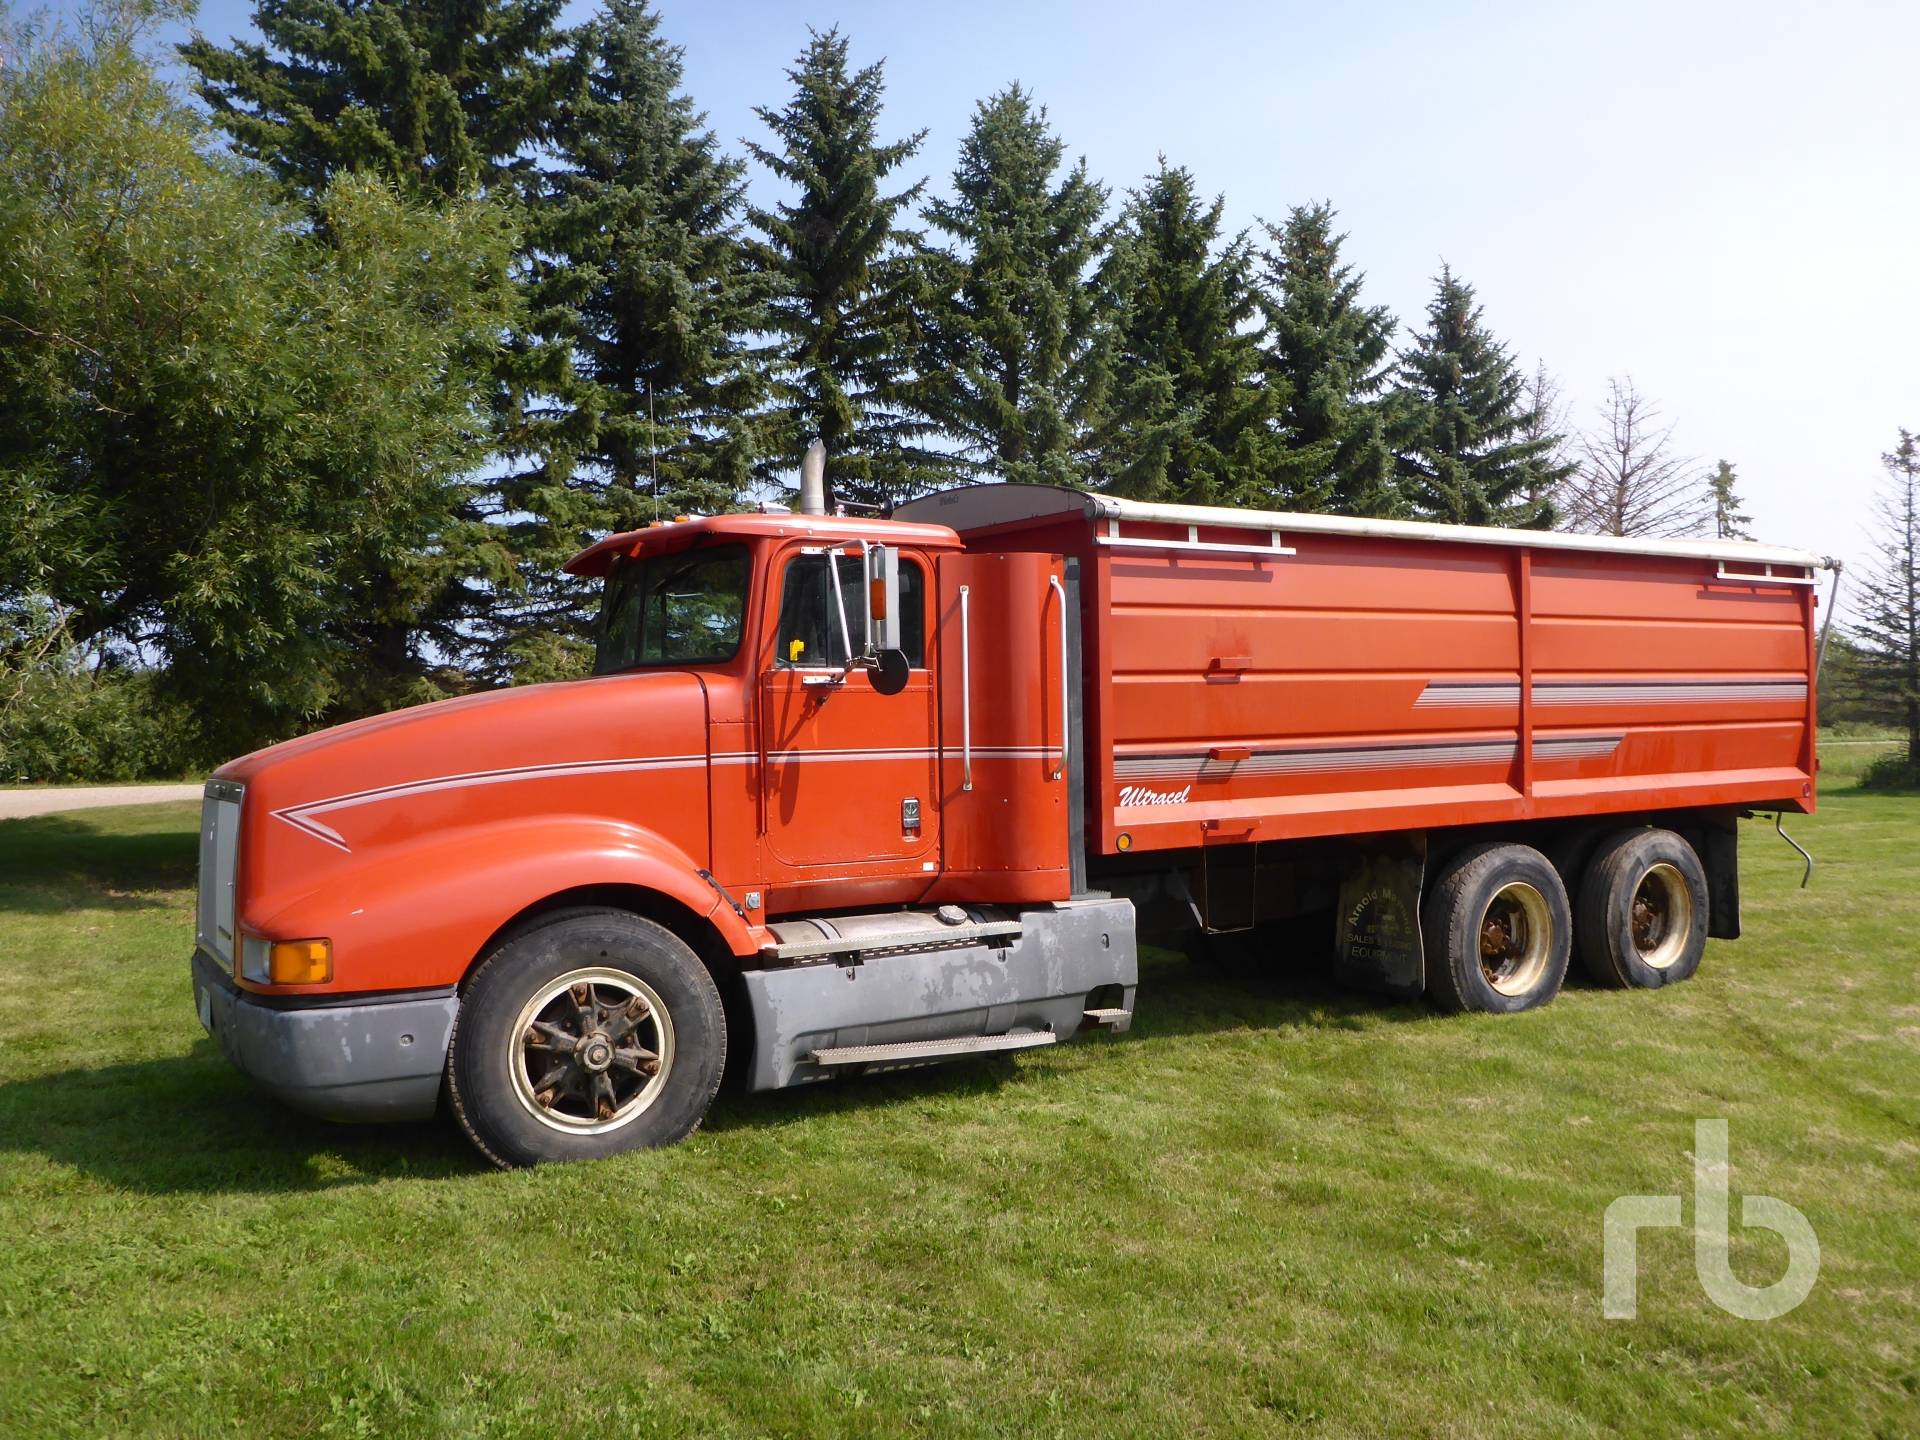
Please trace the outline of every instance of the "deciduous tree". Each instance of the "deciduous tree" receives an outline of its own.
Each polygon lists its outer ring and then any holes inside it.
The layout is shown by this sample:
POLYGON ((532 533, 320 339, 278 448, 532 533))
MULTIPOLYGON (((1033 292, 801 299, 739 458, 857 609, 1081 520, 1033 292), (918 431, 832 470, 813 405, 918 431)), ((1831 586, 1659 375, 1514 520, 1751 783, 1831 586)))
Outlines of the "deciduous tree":
POLYGON ((463 476, 483 451, 490 352, 514 311, 506 274, 511 228, 493 208, 472 201, 421 209, 369 175, 336 177, 306 210, 276 199, 264 178, 213 152, 201 119, 142 59, 131 30, 114 26, 15 46, 0 77, 0 395, 0 599, 18 612, 44 598, 69 642, 137 661, 166 661, 169 680, 225 728, 228 750, 285 733, 301 718, 351 714, 435 692, 447 571, 473 568, 459 517, 471 493, 463 476))
POLYGON ((1664 423, 1658 406, 1637 390, 1630 376, 1610 379, 1607 400, 1597 411, 1596 423, 1581 435, 1577 448, 1577 469, 1563 492, 1567 528, 1586 533, 1620 536, 1662 537, 1698 534, 1708 518, 1695 460, 1674 451, 1671 424, 1664 423))

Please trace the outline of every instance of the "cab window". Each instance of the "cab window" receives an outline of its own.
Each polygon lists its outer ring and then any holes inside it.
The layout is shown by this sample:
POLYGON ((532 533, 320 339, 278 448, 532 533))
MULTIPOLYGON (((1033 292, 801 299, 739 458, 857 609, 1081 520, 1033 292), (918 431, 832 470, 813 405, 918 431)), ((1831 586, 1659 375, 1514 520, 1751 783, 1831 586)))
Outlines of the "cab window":
POLYGON ((724 662, 734 656, 740 641, 750 578, 750 558, 745 546, 732 545, 617 562, 608 579, 596 652, 595 672, 602 674, 644 666, 724 662))
MULTIPOLYGON (((775 663, 780 666, 841 668, 846 661, 838 612, 828 578, 829 555, 801 555, 789 562, 783 581, 775 663)), ((924 667, 924 576, 919 564, 903 556, 899 564, 901 647, 913 669, 924 667)), ((863 565, 859 556, 836 555, 835 560, 846 613, 847 630, 856 654, 865 649, 866 599, 863 589, 863 565)))

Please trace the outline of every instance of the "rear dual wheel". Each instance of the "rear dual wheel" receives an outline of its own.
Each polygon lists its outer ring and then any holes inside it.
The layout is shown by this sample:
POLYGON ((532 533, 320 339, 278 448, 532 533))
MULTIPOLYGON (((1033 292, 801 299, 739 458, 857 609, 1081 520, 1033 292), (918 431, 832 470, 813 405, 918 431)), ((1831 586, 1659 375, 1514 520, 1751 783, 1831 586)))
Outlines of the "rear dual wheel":
POLYGON ((1572 924, 1566 889, 1553 865, 1538 851, 1520 844, 1492 843, 1472 847, 1454 858, 1437 876, 1422 907, 1422 925, 1428 997, 1444 1010, 1512 1013, 1542 1006, 1556 996, 1565 978, 1570 952, 1572 924))
POLYGON ((1576 947, 1583 968, 1596 983, 1614 988, 1656 988, 1688 978, 1699 968, 1707 939, 1708 897, 1705 872, 1690 843, 1674 832, 1658 829, 1623 831, 1606 839, 1587 863, 1578 893, 1576 947))

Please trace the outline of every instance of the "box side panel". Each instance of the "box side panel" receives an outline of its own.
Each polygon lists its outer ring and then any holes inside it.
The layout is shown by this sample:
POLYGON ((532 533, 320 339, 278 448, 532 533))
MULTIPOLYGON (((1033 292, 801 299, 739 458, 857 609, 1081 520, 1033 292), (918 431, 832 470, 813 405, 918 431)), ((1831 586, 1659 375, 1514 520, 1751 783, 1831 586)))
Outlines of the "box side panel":
POLYGON ((1811 805, 1809 642, 1811 611, 1809 588, 1720 581, 1715 568, 1695 561, 1537 554, 1533 557, 1532 618, 1536 793, 1543 800, 1632 790, 1666 796, 1728 786, 1759 787, 1769 799, 1811 805))
MULTIPOLYGON (((1807 732, 1810 605, 1802 588, 1718 582, 1710 560, 1558 553, 1322 535, 1287 536, 1287 556, 1206 552, 1204 532, 1168 533, 1185 547, 1097 546, 1103 736, 1113 769, 1092 797, 1103 852, 1181 847, 1217 840, 1276 839, 1698 805, 1811 802, 1807 732)), ((1154 539, 1152 527, 1131 527, 1135 539, 1154 539)))

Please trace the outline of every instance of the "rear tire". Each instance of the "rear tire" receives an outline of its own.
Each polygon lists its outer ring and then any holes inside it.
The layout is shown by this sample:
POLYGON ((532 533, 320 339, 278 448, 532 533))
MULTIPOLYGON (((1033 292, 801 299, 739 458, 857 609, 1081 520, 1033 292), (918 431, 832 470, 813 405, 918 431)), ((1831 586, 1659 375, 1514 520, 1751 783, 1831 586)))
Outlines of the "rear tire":
POLYGON ((1656 988, 1689 978, 1698 969, 1707 939, 1708 893, 1704 868, 1691 846, 1679 835, 1664 829, 1622 831, 1605 841, 1587 865, 1578 895, 1576 945, 1582 968, 1600 985, 1616 988, 1656 988))
POLYGON ((1552 864, 1536 850, 1519 844, 1493 843, 1474 846, 1454 858, 1437 876, 1421 909, 1428 999, 1442 1010, 1514 1013, 1547 1004, 1559 991, 1565 978, 1571 943, 1571 916, 1564 886, 1552 864))
POLYGON ((481 964, 469 984, 456 1020, 448 1061, 448 1093, 452 1111, 476 1148, 501 1167, 596 1158, 678 1141, 697 1128, 717 1090, 726 1062, 726 1031, 720 996, 709 972, 690 948, 665 928, 624 910, 565 911, 507 941, 481 964))

